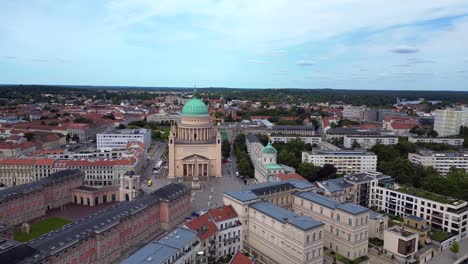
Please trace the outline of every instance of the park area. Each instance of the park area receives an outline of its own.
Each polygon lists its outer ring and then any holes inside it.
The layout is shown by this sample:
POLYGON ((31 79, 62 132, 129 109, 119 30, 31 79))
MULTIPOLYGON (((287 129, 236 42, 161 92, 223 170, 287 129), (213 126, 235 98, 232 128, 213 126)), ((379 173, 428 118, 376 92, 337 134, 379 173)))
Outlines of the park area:
POLYGON ((73 221, 57 217, 50 217, 31 224, 30 233, 26 233, 19 230, 15 230, 13 236, 14 240, 21 242, 26 242, 54 230, 59 228, 73 221))

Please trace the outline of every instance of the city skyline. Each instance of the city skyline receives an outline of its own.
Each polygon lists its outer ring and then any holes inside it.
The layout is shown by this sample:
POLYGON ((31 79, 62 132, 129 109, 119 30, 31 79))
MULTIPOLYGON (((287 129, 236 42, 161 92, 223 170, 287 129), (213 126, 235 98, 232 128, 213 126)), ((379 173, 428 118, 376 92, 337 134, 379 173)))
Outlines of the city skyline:
POLYGON ((468 83, 468 5, 465 1, 425 1, 424 4, 400 1, 396 2, 354 1, 349 3, 297 1, 290 3, 286 1, 143 1, 68 2, 54 1, 25 1, 3 2, 0 12, 5 21, 0 27, 0 83, 17 84, 38 84, 172 87, 192 87, 195 81, 202 87, 263 88, 302 88, 432 90, 465 90, 468 83))

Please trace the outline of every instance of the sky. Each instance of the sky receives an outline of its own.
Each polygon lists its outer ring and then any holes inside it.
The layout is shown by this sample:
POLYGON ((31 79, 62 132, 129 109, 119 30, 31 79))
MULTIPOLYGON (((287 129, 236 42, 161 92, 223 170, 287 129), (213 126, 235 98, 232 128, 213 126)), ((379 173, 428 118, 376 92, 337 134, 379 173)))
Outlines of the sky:
POLYGON ((468 0, 340 0, 99 0, 0 0, 0 84, 46 84, 181 87, 220 87, 253 88, 325 88, 348 89, 449 90, 468 90, 468 0))

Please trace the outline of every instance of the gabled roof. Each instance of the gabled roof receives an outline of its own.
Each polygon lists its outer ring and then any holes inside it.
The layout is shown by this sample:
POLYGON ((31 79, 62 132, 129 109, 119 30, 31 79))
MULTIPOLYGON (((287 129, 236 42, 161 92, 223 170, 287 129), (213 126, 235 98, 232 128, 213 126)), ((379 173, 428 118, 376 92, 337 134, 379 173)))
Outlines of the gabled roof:
POLYGON ((228 264, 252 264, 256 261, 254 261, 245 255, 243 254, 239 251, 237 251, 233 258, 232 258, 228 264))
POLYGON ((218 232, 217 226, 216 225, 210 217, 208 213, 205 213, 196 218, 193 219, 186 223, 185 224, 186 227, 198 233, 199 239, 203 241, 209 238, 218 232))
POLYGON ((238 216, 232 205, 225 205, 223 206, 208 210, 208 213, 215 222, 220 222, 228 220, 228 219, 237 218, 238 216))

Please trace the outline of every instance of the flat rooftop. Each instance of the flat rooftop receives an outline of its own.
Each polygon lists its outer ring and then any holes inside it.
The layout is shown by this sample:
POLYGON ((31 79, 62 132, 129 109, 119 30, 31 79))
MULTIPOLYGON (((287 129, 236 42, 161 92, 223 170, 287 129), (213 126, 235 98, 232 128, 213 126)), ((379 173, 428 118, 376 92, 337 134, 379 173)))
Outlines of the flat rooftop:
POLYGON ((294 213, 290 211, 280 207, 268 202, 262 202, 257 202, 250 205, 250 207, 269 216, 278 221, 285 224, 290 224, 298 228, 303 230, 307 230, 325 225, 323 223, 313 218, 305 216, 301 216, 294 213))
POLYGON ((149 129, 141 128, 137 129, 111 129, 104 131, 106 132, 98 133, 98 135, 101 134, 142 134, 149 133, 149 129))
POLYGON ((345 203, 343 204, 338 201, 324 196, 313 192, 297 192, 293 194, 296 196, 332 209, 337 209, 346 212, 350 214, 355 215, 369 211, 369 209, 365 207, 356 204, 350 203, 345 203))

